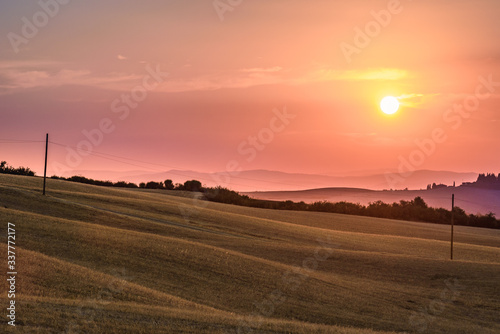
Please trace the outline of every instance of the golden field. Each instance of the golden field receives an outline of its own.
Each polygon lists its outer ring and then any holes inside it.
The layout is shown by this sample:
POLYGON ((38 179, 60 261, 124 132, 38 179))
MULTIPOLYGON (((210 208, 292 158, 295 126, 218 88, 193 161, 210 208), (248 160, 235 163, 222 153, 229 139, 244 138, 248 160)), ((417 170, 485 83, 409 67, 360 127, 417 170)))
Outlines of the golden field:
POLYGON ((200 201, 197 194, 177 191, 105 188, 51 179, 47 181, 47 196, 41 196, 42 178, 0 175, 0 216, 3 268, 7 267, 7 222, 16 224, 16 328, 6 325, 8 284, 2 283, 0 293, 4 322, 1 331, 25 333, 350 333, 500 333, 500 231, 460 226, 455 227, 455 260, 449 261, 449 226, 322 213, 265 210, 200 201))

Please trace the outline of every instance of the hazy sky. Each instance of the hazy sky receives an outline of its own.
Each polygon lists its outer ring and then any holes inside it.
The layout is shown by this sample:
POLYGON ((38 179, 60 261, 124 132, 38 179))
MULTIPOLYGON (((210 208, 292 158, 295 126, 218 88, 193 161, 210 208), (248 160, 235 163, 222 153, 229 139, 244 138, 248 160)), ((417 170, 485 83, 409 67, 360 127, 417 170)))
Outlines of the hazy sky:
POLYGON ((48 131, 51 143, 49 175, 65 170, 105 169, 118 170, 181 168, 202 171, 266 169, 294 172, 336 174, 364 170, 388 171, 403 168, 487 172, 500 172, 500 99, 500 2, 496 0, 309 1, 301 0, 221 0, 129 1, 62 0, 20 1, 0 1, 0 158, 15 166, 28 165, 40 174, 43 170, 44 143, 13 143, 5 140, 43 141, 48 131), (398 97, 402 106, 396 114, 388 116, 380 111, 379 102, 386 95, 398 97), (137 160, 124 164, 109 155, 137 160), (107 159, 96 156, 95 152, 107 154, 107 159))

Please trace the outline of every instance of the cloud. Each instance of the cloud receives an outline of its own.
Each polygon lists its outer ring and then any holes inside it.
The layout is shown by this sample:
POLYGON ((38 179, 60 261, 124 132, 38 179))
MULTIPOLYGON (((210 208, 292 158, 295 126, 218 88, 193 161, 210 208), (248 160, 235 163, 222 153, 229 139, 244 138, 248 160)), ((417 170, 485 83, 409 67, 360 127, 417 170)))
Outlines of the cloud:
POLYGON ((215 76, 197 76, 190 78, 174 78, 163 83, 159 90, 167 92, 177 92, 203 90, 212 90, 228 88, 245 88, 255 86, 276 84, 284 82, 282 78, 273 74, 257 72, 249 72, 244 74, 230 73, 226 73, 215 76))
POLYGON ((92 86, 110 89, 129 89, 135 85, 142 79, 144 75, 140 75, 119 73, 109 73, 105 75, 98 75, 88 70, 82 69, 74 69, 64 68, 65 64, 49 62, 38 62, 34 61, 28 62, 18 62, 0 62, 0 89, 3 94, 10 93, 20 90, 27 89, 59 86, 68 85, 79 85, 92 86))
POLYGON ((408 77, 408 71, 400 69, 383 68, 378 69, 354 70, 343 70, 321 69, 317 71, 312 73, 312 79, 316 78, 316 80, 323 81, 362 81, 385 80, 397 80, 402 79, 408 77))
MULTIPOLYGON (((68 85, 82 85, 115 90, 129 90, 140 83, 147 73, 145 70, 140 74, 120 73, 97 73, 84 69, 71 69, 69 64, 53 62, 32 61, 0 62, 0 90, 1 94, 11 93, 17 90, 68 85)), ((172 92, 178 92, 200 90, 212 90, 224 88, 244 88, 253 86, 280 83, 284 81, 280 73, 283 69, 278 66, 266 68, 246 68, 238 70, 228 71, 208 75, 196 73, 195 74, 183 73, 173 77, 162 84, 157 91, 172 92)), ((118 55, 116 59, 125 60, 126 56, 118 55)), ((145 60, 140 63, 146 64, 145 60)))
POLYGON ((50 61, 39 61, 35 60, 29 61, 21 61, 15 60, 17 61, 0 61, 0 70, 17 69, 25 68, 26 69, 31 68, 50 67, 61 63, 50 61))
MULTIPOLYGON (((331 80, 340 81, 379 80, 396 80, 408 76, 407 72, 399 69, 387 69, 351 70, 345 71, 326 69, 311 71, 307 75, 303 72, 287 70, 279 66, 272 67, 252 67, 207 74, 194 73, 190 71, 174 74, 156 90, 166 92, 178 92, 202 90, 213 90, 227 88, 245 88, 254 86, 282 84, 299 85, 331 80)), ((3 94, 21 89, 69 85, 82 85, 115 90, 128 90, 140 83, 146 73, 134 71, 135 74, 119 72, 107 73, 97 73, 84 69, 77 69, 71 68, 70 64, 38 61, 22 62, 0 62, 0 89, 3 94)), ((117 55, 117 58, 123 60, 128 58, 122 55, 117 55)))
POLYGON ((345 133, 343 132, 339 132, 338 135, 353 138, 365 138, 372 137, 377 135, 377 133, 373 132, 369 133, 351 132, 347 132, 345 133))
POLYGON ((283 68, 278 66, 276 66, 274 67, 266 68, 251 68, 243 69, 239 70, 242 72, 255 73, 267 73, 278 72, 284 69, 283 68))
MULTIPOLYGON (((423 97, 425 95, 423 94, 411 93, 413 94, 403 94, 397 97, 400 100, 410 99, 423 97)), ((437 94, 432 94, 435 95, 439 95, 437 94)))
POLYGON ((407 93, 396 97, 400 102, 400 104, 407 107, 416 108, 421 108, 425 106, 429 106, 436 102, 435 101, 434 97, 442 95, 443 94, 437 93, 429 93, 425 94, 417 93, 407 93))

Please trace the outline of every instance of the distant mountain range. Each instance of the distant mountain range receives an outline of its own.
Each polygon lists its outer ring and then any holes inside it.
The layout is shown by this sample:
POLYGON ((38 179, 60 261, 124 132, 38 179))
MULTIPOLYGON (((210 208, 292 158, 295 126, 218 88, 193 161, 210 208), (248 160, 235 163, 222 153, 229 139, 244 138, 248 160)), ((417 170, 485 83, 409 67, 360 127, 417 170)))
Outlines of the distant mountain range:
POLYGON ((185 170, 171 170, 159 173, 150 173, 143 171, 127 171, 123 172, 101 171, 82 170, 80 171, 72 171, 62 176, 67 177, 75 175, 80 175, 90 178, 115 182, 124 181, 138 183, 152 181, 158 182, 170 179, 177 183, 183 183, 187 180, 198 180, 208 187, 220 185, 240 192, 300 190, 335 187, 339 188, 358 188, 374 190, 395 189, 426 189, 428 184, 437 183, 452 185, 455 181, 458 186, 464 182, 476 181, 478 173, 462 173, 443 171, 419 170, 404 178, 397 185, 393 185, 388 182, 385 173, 380 173, 365 175, 356 174, 351 176, 333 176, 314 174, 287 173, 267 170, 254 170, 242 171, 237 174, 219 173, 208 173, 185 170))

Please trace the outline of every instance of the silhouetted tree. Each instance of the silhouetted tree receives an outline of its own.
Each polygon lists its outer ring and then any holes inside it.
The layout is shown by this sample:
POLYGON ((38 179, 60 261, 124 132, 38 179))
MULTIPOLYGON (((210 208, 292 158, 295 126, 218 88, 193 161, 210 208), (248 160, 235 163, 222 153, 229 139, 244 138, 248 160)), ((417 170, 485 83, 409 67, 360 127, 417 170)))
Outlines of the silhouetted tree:
POLYGON ((201 191, 203 190, 201 182, 196 180, 189 180, 191 181, 186 181, 183 186, 183 190, 195 192, 201 191))
POLYGON ((138 188, 138 186, 134 183, 128 183, 124 181, 120 181, 113 184, 114 187, 131 188, 138 188))
POLYGON ((414 201, 413 199, 413 204, 418 207, 424 208, 428 208, 428 206, 423 199, 419 196, 417 197, 415 197, 414 201))
POLYGON ((29 169, 31 168, 22 167, 14 168, 8 165, 6 161, 1 161, 0 164, 0 173, 18 175, 31 176, 35 176, 35 172, 29 169))
POLYGON ((173 190, 175 187, 172 180, 168 179, 164 181, 164 185, 165 189, 169 190, 173 190))
POLYGON ((145 186, 145 188, 150 189, 161 189, 163 188, 163 184, 162 182, 158 182, 150 181, 145 186))

